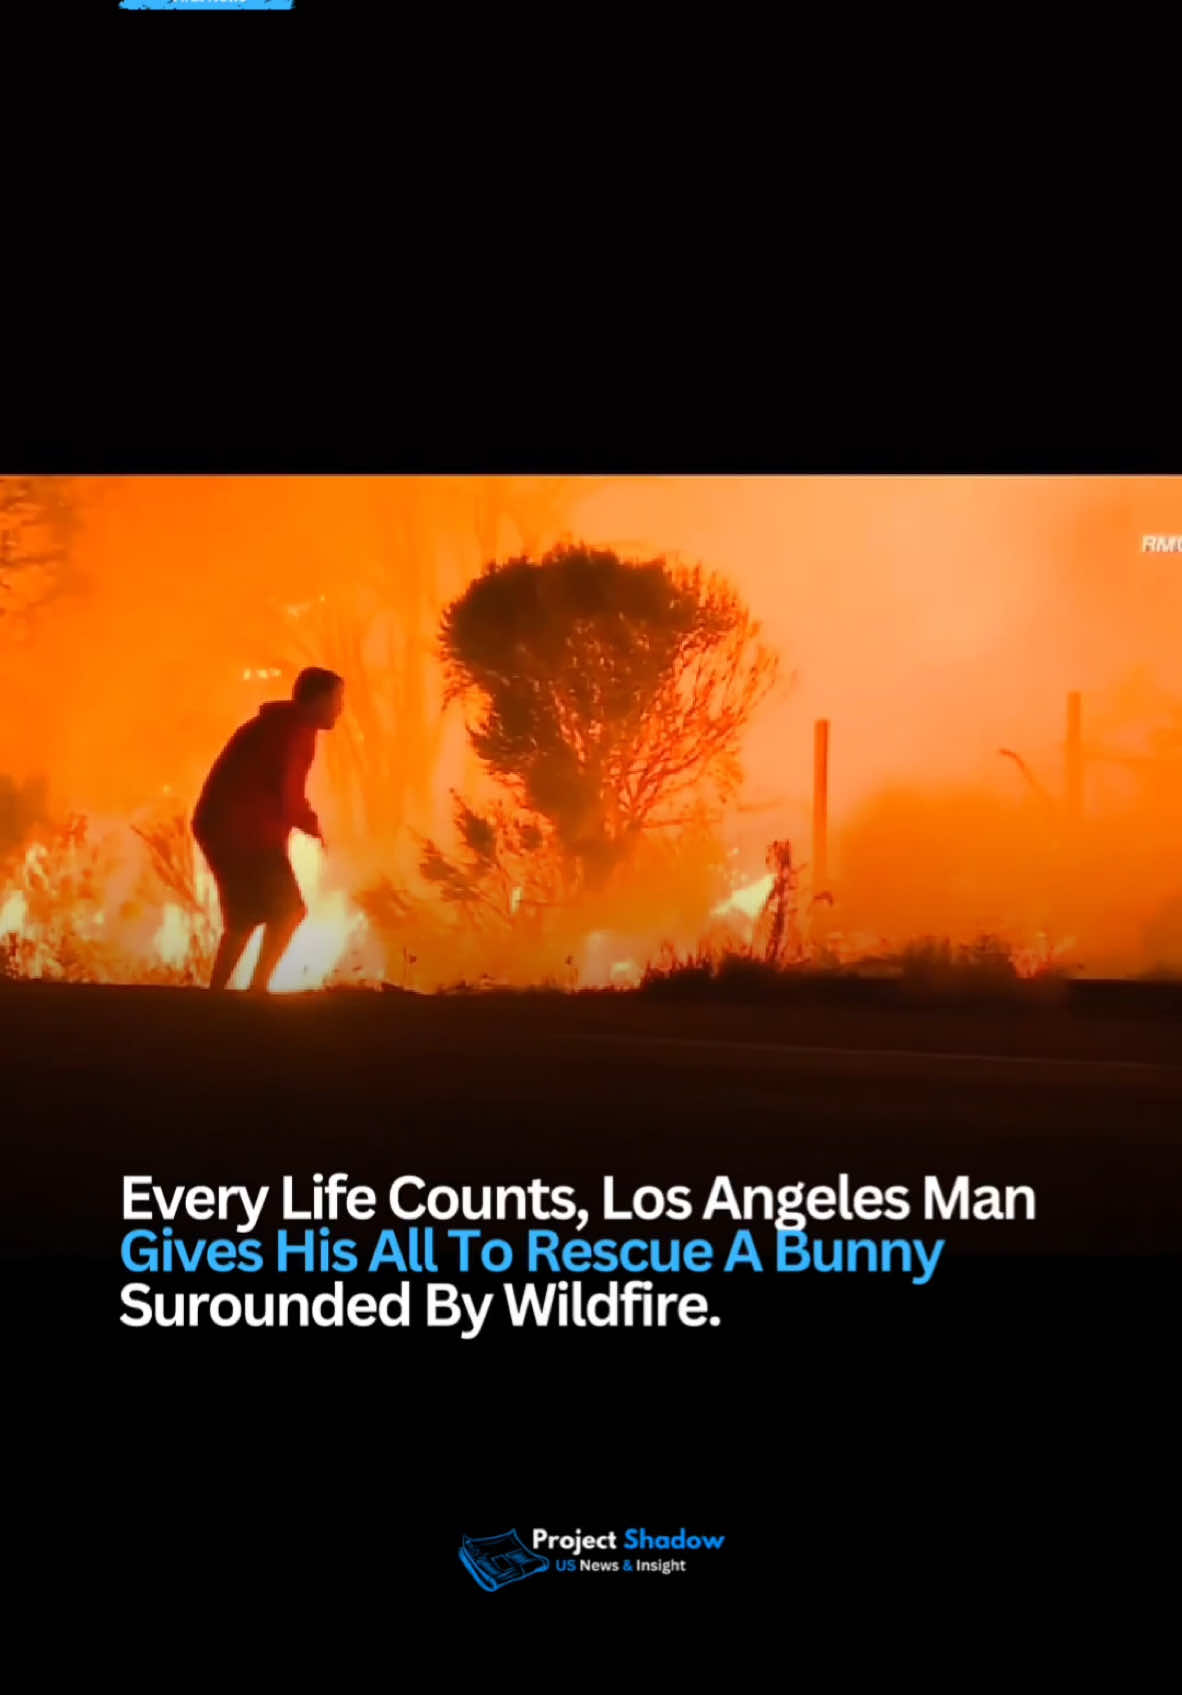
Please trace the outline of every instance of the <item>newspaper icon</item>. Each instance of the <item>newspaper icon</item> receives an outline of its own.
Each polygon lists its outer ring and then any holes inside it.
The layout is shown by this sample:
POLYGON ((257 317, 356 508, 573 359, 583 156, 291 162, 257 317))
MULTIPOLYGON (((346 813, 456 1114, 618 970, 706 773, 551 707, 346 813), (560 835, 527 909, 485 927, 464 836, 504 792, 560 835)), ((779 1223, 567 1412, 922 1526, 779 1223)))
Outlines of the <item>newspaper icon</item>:
POLYGON ((488 1592, 493 1592, 529 1576, 549 1570, 550 1560, 529 1550, 521 1541, 514 1530, 500 1535, 478 1539, 464 1536, 459 1553, 460 1560, 479 1585, 488 1592))

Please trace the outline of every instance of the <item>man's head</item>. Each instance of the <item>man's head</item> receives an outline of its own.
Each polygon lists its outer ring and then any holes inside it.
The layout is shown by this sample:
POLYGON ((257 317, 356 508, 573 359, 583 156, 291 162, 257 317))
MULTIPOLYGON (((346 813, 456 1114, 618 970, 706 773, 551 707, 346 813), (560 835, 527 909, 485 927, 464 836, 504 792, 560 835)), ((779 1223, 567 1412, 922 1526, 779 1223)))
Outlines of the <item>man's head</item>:
POLYGON ((319 729, 332 729, 343 710, 344 681, 337 673, 312 666, 300 672, 293 685, 292 699, 303 715, 319 729))

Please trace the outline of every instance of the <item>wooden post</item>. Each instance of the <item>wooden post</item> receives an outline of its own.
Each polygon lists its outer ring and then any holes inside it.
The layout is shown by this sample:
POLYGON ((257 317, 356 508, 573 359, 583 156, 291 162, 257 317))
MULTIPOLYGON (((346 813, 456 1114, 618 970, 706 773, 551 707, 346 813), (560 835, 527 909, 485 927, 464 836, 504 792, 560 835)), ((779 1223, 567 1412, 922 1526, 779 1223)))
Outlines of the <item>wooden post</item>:
POLYGON ((1073 826, 1081 822, 1083 807, 1083 767, 1081 695, 1076 690, 1067 695, 1067 722, 1065 752, 1065 791, 1068 822, 1073 826))
POLYGON ((814 727, 814 765, 812 839, 812 891, 814 898, 828 889, 828 774, 829 720, 816 720, 814 727))

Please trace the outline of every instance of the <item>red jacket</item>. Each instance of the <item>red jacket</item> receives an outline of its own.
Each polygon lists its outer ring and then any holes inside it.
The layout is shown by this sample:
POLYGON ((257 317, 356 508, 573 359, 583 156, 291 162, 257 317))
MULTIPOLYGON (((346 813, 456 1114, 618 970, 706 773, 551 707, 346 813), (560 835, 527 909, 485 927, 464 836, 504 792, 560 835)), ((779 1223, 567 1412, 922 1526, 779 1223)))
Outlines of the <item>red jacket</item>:
POLYGON ((305 798, 305 785, 316 749, 316 731, 290 701, 263 704, 257 716, 240 727, 227 743, 209 773, 192 818, 196 839, 247 851, 284 846, 293 827, 318 836, 320 824, 305 798))

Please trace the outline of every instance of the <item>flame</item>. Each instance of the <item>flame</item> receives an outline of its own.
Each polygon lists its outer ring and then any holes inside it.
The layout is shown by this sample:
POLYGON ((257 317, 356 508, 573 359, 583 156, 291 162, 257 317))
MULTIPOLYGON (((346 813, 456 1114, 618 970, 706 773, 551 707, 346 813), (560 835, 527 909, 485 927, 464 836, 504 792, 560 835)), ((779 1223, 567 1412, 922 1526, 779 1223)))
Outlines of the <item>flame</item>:
POLYGON ((1019 977, 1034 977, 1052 970, 1062 962, 1069 960, 1078 942, 1072 935, 1054 943, 1045 932, 1039 932, 1030 946, 1016 947, 1012 952, 1012 961, 1019 977))
POLYGON ((163 965, 179 969, 183 968, 193 948, 193 924, 180 906, 174 903, 167 903, 164 909, 159 927, 153 937, 153 951, 163 965))
MULTIPOLYGON (((205 862, 194 856, 194 907, 164 898, 148 916, 126 908, 118 873, 102 879, 86 861, 80 841, 31 843, 6 882, 0 879, 0 966, 21 977, 59 979, 74 975, 98 982, 175 981, 200 982, 207 978, 220 926, 216 888, 205 862)), ((272 993, 301 992, 345 981, 376 986, 384 979, 384 957, 369 923, 344 889, 332 883, 329 863, 319 843, 298 835, 291 843, 292 866, 309 912, 271 980, 272 993)), ((116 865, 130 850, 123 827, 86 819, 81 837, 93 845, 111 844, 116 865)), ((231 988, 247 988, 261 947, 261 929, 253 937, 232 979, 231 988)))
POLYGON ((27 913, 27 899, 21 889, 13 889, 0 907, 0 936, 19 936, 23 934, 27 913))
POLYGON ((732 914, 739 914, 753 921, 760 915, 774 886, 775 879, 772 874, 767 874, 752 882, 742 885, 712 909, 712 917, 724 918, 732 914))
MULTIPOLYGON (((355 908, 344 892, 327 887, 325 854, 319 843, 301 834, 291 841, 291 864, 309 913, 281 961, 271 982, 272 993, 288 993, 321 987, 332 979, 350 951, 367 937, 368 926, 364 915, 355 908)), ((256 963, 262 939, 261 930, 253 938, 231 982, 232 988, 245 988, 256 963)))

